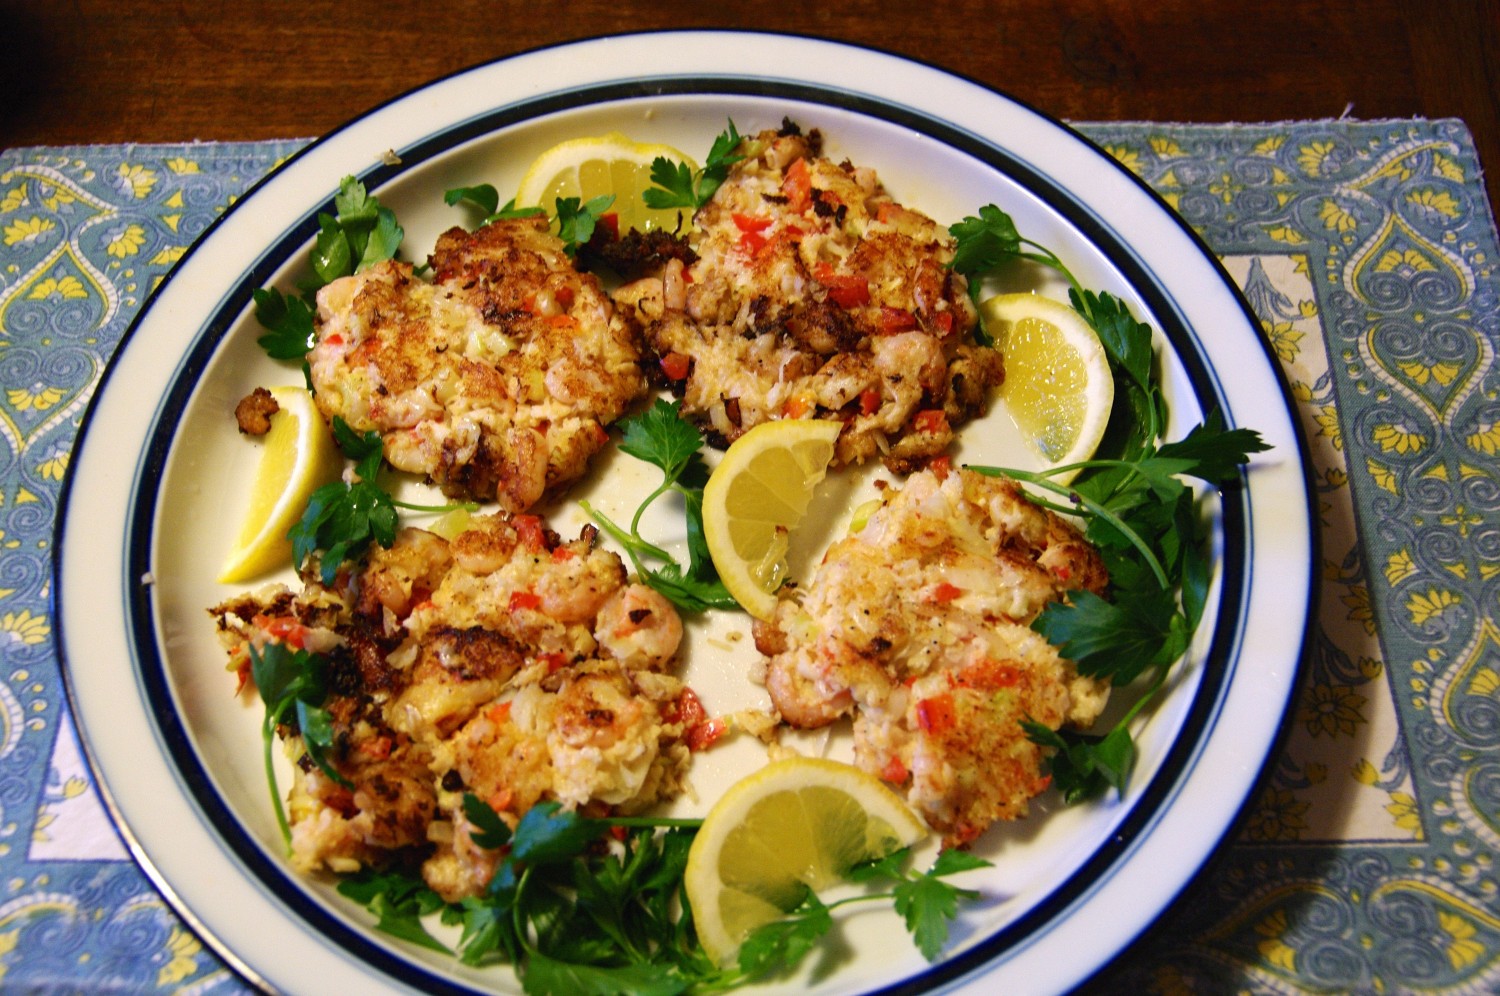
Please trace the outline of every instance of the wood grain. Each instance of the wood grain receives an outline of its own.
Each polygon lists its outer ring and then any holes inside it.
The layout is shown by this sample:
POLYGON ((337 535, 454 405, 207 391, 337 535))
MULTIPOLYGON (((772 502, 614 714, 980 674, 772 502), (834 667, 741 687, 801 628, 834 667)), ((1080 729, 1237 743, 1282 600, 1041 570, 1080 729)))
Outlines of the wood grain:
POLYGON ((455 0, 445 3, 215 0, 77 0, 43 3, 3 0, 0 17, 0 146, 139 141, 226 140, 317 136, 405 90, 468 66, 540 46, 620 31, 699 27, 774 30, 838 39, 893 51, 965 75, 1063 119, 1216 122, 1321 118, 1460 117, 1468 123, 1485 167, 1493 204, 1500 161, 1500 5, 1489 0, 1364 0, 1357 4, 1272 0, 1254 3, 1111 0, 955 0, 942 4, 864 0, 807 7, 770 0, 715 4, 677 0, 559 0, 551 5, 455 0))

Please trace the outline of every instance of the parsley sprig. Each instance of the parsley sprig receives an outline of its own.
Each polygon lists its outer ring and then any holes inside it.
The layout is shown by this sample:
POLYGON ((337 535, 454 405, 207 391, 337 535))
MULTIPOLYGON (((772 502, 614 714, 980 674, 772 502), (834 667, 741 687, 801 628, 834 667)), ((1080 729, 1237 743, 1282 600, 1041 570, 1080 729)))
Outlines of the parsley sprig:
POLYGON ((334 437, 345 454, 356 462, 352 474, 314 490, 300 519, 287 533, 293 547, 293 565, 299 570, 319 550, 319 575, 324 585, 332 585, 342 562, 358 558, 373 541, 387 548, 394 544, 398 522, 398 509, 440 513, 462 508, 474 511, 479 505, 469 502, 432 506, 398 501, 377 482, 383 458, 383 442, 377 430, 356 433, 342 418, 335 416, 332 422, 334 437))
POLYGON ((430 934, 422 922, 423 918, 444 910, 449 905, 419 877, 400 870, 385 871, 367 867, 357 873, 342 877, 338 885, 339 892, 374 913, 377 918, 376 928, 390 935, 444 954, 452 954, 449 948, 430 934))
MULTIPOLYGON (((980 207, 977 216, 968 216, 948 228, 955 241, 955 253, 949 268, 969 277, 979 276, 1013 260, 1027 260, 1051 267, 1063 273, 1075 287, 1077 283, 1057 255, 1045 247, 1021 236, 1012 218, 997 206, 991 204, 980 207)), ((977 281, 971 281, 971 291, 977 293, 977 281)))
POLYGON ((511 198, 506 204, 500 206, 498 189, 490 184, 479 184, 445 190, 444 201, 448 206, 456 206, 465 203, 478 207, 484 215, 483 225, 496 220, 524 217, 532 217, 545 214, 545 210, 539 206, 531 207, 517 207, 515 198, 511 198))
POLYGON ((950 923, 957 915, 960 901, 979 899, 980 893, 942 881, 945 877, 965 871, 988 867, 992 864, 967 852, 951 849, 942 851, 930 869, 920 873, 909 868, 910 848, 901 848, 880 858, 858 863, 847 871, 845 877, 854 883, 890 885, 887 891, 854 895, 826 905, 809 889, 796 909, 785 918, 760 927, 747 938, 739 954, 739 968, 753 979, 795 965, 832 926, 832 913, 845 905, 889 900, 901 916, 918 949, 929 962, 937 959, 948 939, 950 923))
POLYGON ((351 175, 341 179, 340 188, 334 199, 335 215, 320 212, 318 216, 319 232, 311 256, 311 265, 316 278, 305 283, 303 290, 314 290, 344 276, 359 272, 378 262, 394 258, 405 234, 393 212, 368 193, 364 185, 351 175))
MULTIPOLYGON (((551 216, 568 256, 575 256, 579 248, 590 241, 599 221, 614 203, 614 195, 601 195, 585 202, 576 197, 557 198, 555 202, 555 214, 551 216)), ((450 206, 468 203, 478 207, 484 212, 483 224, 502 219, 539 216, 546 213, 542 207, 517 207, 514 197, 500 207, 498 190, 489 183, 450 189, 445 192, 444 202, 450 206)))
POLYGON ((1210 571, 1195 491, 1181 478, 1192 477, 1216 487, 1230 483, 1252 454, 1269 448, 1254 430, 1227 427, 1216 410, 1178 442, 1161 443, 1167 422, 1167 408, 1156 367, 1151 328, 1133 317, 1125 304, 1107 293, 1086 291, 1055 253, 1021 236, 1010 217, 992 204, 949 228, 956 241, 952 268, 968 276, 974 294, 984 273, 1018 259, 1057 269, 1070 283, 1070 303, 1101 339, 1115 384, 1115 402, 1098 458, 1037 472, 1009 468, 971 467, 982 474, 1009 476, 1028 484, 1037 503, 1085 519, 1085 536, 1100 549, 1112 581, 1107 599, 1085 591, 1072 592, 1068 601, 1049 604, 1031 626, 1077 664, 1079 672, 1126 686, 1150 671, 1149 684, 1122 718, 1103 735, 1053 730, 1035 721, 1022 723, 1030 740, 1054 750, 1049 762, 1052 779, 1069 803, 1093 797, 1110 787, 1123 792, 1136 756, 1129 725, 1163 687, 1170 668, 1186 650, 1203 614, 1210 571), (1053 480, 1063 474, 1076 474, 1069 486, 1053 480), (1062 499, 1050 501, 1037 490, 1062 499))
POLYGON ((317 342, 313 308, 301 297, 284 295, 277 288, 259 288, 252 292, 255 305, 255 315, 259 324, 267 330, 257 341, 269 356, 276 359, 302 361, 317 342))
POLYGON ((1184 653, 1204 613, 1210 572, 1195 493, 1181 477, 1194 477, 1216 486, 1229 483, 1251 454, 1268 448, 1255 431, 1227 428, 1216 411, 1179 442, 1163 444, 1134 459, 1100 459, 1033 472, 1013 468, 971 467, 980 473, 1009 476, 1064 499, 1062 504, 1040 500, 1040 504, 1085 518, 1085 536, 1098 547, 1112 578, 1107 600, 1084 590, 1071 593, 1068 601, 1050 603, 1031 626, 1075 663, 1080 674, 1107 679, 1115 686, 1126 686, 1150 670, 1150 683, 1124 716, 1104 735, 1054 731, 1036 722, 1023 723, 1030 740, 1056 750, 1049 762, 1052 779, 1069 803, 1092 797, 1109 787, 1123 791, 1136 756, 1128 725, 1163 687, 1170 668, 1184 653), (1097 471, 1064 486, 1051 478, 1070 471, 1097 471))
MULTIPOLYGON (((977 306, 981 295, 981 276, 1013 261, 1028 261, 1052 268, 1064 275, 1073 287, 1079 287, 1078 283, 1061 259, 1048 248, 1021 236, 1012 218, 997 206, 991 204, 981 207, 976 215, 968 216, 948 228, 955 241, 953 259, 948 263, 949 268, 967 277, 969 295, 977 306)), ((992 345, 993 341, 981 322, 975 327, 975 336, 981 345, 992 345)))
POLYGON ((327 694, 328 658, 302 649, 294 650, 277 641, 258 647, 248 644, 252 676, 265 707, 262 724, 263 762, 271 793, 276 818, 285 843, 290 846, 290 827, 282 805, 273 764, 272 747, 277 726, 294 724, 301 734, 307 755, 328 777, 346 788, 354 788, 327 760, 327 754, 333 745, 333 732, 330 718, 323 708, 327 694))
POLYGON ((614 194, 597 196, 585 202, 573 197, 556 199, 556 221, 566 254, 571 257, 576 255, 580 247, 587 244, 592 237, 599 221, 613 203, 614 194))
POLYGON ((354 176, 344 176, 334 200, 335 214, 320 212, 317 216, 319 231, 310 255, 311 273, 298 283, 303 296, 289 296, 274 288, 263 288, 252 291, 257 322, 268 331, 257 341, 272 358, 303 360, 316 341, 312 299, 318 289, 337 279, 361 271, 378 262, 395 257, 405 233, 391 210, 383 205, 354 176))
POLYGON ((338 890, 376 913, 378 929, 437 950, 447 949, 424 927, 423 918, 437 911, 443 923, 461 928, 456 947, 460 961, 476 967, 499 962, 513 964, 528 994, 715 993, 792 972, 832 928, 834 910, 853 903, 890 902, 902 917, 917 946, 930 961, 939 955, 961 902, 978 895, 942 879, 989 863, 960 851, 945 852, 924 874, 908 870, 909 852, 906 848, 848 869, 849 881, 890 887, 825 904, 809 890, 787 915, 754 931, 743 943, 735 964, 719 967, 699 947, 683 883, 688 853, 701 821, 642 817, 586 818, 548 801, 523 814, 514 831, 479 797, 466 793, 462 804, 477 845, 504 852, 483 895, 447 905, 411 873, 367 870, 345 879, 338 890))
POLYGON ((733 153, 742 139, 731 118, 727 124, 727 128, 716 137, 703 167, 695 172, 685 163, 672 161, 660 155, 653 160, 650 176, 655 186, 644 191, 642 196, 647 207, 654 209, 668 209, 677 208, 694 211, 706 204, 727 177, 730 167, 745 157, 733 153))
POLYGON ((698 429, 681 417, 680 403, 657 399, 652 407, 619 423, 623 431, 621 450, 663 470, 663 482, 638 506, 627 531, 586 501, 579 502, 584 511, 624 548, 642 581, 660 592, 684 611, 696 613, 712 608, 731 609, 737 606, 714 569, 703 532, 702 498, 709 471, 701 456, 702 437, 698 429), (647 508, 668 491, 682 497, 686 519, 689 562, 686 571, 669 552, 641 537, 638 527, 647 508), (647 560, 661 561, 662 566, 651 567, 647 560))

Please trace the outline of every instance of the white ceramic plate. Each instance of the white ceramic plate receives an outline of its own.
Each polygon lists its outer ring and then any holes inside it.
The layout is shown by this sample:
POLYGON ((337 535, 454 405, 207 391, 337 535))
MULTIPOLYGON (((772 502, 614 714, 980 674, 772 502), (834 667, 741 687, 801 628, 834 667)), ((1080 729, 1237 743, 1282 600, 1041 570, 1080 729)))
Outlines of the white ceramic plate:
MULTIPOLYGON (((503 970, 474 971, 386 938, 326 883, 296 878, 283 860, 258 754, 259 704, 235 698, 205 608, 232 591, 214 583, 255 457, 226 414, 253 385, 300 382, 297 371, 264 358, 249 304, 252 289, 274 283, 289 288, 342 175, 357 174, 404 222, 406 257, 422 259, 441 229, 475 220, 441 203, 445 188, 485 181, 512 190, 533 155, 559 139, 616 129, 701 156, 728 118, 745 134, 790 119, 825 132, 830 153, 875 167, 895 196, 948 224, 992 201, 1013 214, 1023 234, 1058 251, 1086 286, 1116 293, 1158 330, 1176 437, 1214 406, 1274 444, 1237 487, 1215 500, 1217 572, 1213 607, 1169 694, 1137 735, 1142 757, 1126 797, 1066 809, 1045 796, 1028 822, 996 828, 976 848, 996 865, 965 880, 985 895, 958 920, 950 949, 935 966, 921 961, 892 915, 858 915, 838 932, 847 960, 817 991, 981 989, 1001 980, 1028 992, 1062 991, 1091 976, 1131 943, 1182 889, 1232 825, 1271 750, 1297 674, 1313 565, 1307 486, 1287 402, 1252 318, 1213 257, 1145 187, 1075 133, 1011 100, 948 74, 879 53, 810 39, 739 33, 682 33, 606 38, 525 54, 454 75, 399 98, 307 148, 240 201, 184 258, 132 327, 89 411, 58 526, 57 615, 70 698, 104 793, 138 860, 183 916, 249 980, 281 991, 510 990, 515 980, 503 970)), ((751 652, 743 616, 724 614, 690 628, 686 676, 714 712, 754 703, 762 693, 743 677, 751 652)), ((652 473, 616 454, 580 490, 546 511, 566 536, 581 522, 572 498, 588 495, 607 512, 627 516, 652 473)), ((746 738, 698 756, 692 776, 701 798, 678 808, 702 811, 732 778, 761 762, 760 747, 746 738)), ((978 464, 1025 460, 1001 411, 963 431, 961 459, 978 464)), ((869 473, 820 501, 818 520, 835 533, 869 473)), ((848 747, 837 738, 803 746, 837 755, 848 747)), ((1032 273, 1043 290, 1062 295, 1058 282, 1032 273)))

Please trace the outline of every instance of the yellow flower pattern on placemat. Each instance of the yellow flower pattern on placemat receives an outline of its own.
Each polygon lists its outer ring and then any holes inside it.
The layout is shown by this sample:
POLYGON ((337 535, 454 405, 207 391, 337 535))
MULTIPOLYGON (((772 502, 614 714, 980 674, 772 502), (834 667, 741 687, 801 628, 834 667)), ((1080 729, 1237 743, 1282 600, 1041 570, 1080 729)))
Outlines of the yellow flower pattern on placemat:
POLYGON ((0 896, 0 986, 8 990, 202 991, 242 987, 178 920, 127 857, 87 776, 66 709, 52 643, 49 563, 57 501, 82 411, 125 328, 152 289, 229 202, 301 143, 281 142, 255 145, 10 150, 0 153, 0 431, 0 679, 0 776, 7 786, 0 808, 0 863, 6 885, 0 896))
POLYGON ((1254 841, 1412 837, 1392 821, 1385 807, 1391 791, 1409 787, 1408 775, 1360 781, 1346 761, 1352 742, 1360 744, 1359 758, 1387 758, 1400 741, 1399 722, 1376 634, 1375 618, 1358 536, 1353 532, 1354 504, 1333 375, 1323 338, 1309 258, 1300 252, 1283 255, 1228 256, 1223 260, 1259 317, 1268 345, 1286 372, 1303 423, 1322 527, 1323 597, 1306 676, 1282 756, 1283 784, 1263 794, 1242 834, 1254 841), (1271 817, 1296 805, 1301 816, 1296 823, 1271 817), (1333 772, 1331 777, 1310 779, 1308 769, 1333 772), (1256 818, 1261 809, 1272 811, 1266 820, 1256 818))
POLYGON ((1180 150, 1168 162, 1134 126, 1096 126, 1095 139, 1160 191, 1217 250, 1260 320, 1268 351, 1283 368, 1305 435, 1322 529, 1322 591, 1303 678, 1281 754, 1214 880, 1201 883, 1139 959, 1126 990, 1500 992, 1500 940, 1495 856, 1500 844, 1500 636, 1493 582, 1500 573, 1500 381, 1494 358, 1500 327, 1494 220, 1483 198, 1469 138, 1457 122, 1322 122, 1260 128, 1176 130, 1180 150), (1171 963, 1170 986, 1156 966, 1171 963))

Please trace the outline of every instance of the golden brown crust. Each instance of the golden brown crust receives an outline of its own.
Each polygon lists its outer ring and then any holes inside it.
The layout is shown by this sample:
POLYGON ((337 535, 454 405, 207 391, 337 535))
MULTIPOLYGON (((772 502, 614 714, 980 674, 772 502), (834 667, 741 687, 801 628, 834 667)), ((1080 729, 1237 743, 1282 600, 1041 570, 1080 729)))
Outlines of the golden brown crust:
POLYGON ((688 268, 677 303, 667 277, 657 294, 645 294, 638 282, 624 289, 648 345, 688 415, 706 426, 715 442, 728 443, 759 422, 786 417, 817 417, 845 423, 835 454, 835 466, 879 458, 902 473, 945 451, 957 426, 983 413, 1004 372, 999 354, 974 342, 977 317, 964 278, 949 269, 953 243, 933 220, 893 202, 872 171, 821 157, 819 136, 785 128, 745 139, 737 151, 745 156, 696 217, 692 243, 700 258, 688 268))
POLYGON ((592 527, 566 543, 534 516, 477 516, 450 542, 424 530, 403 529, 390 549, 376 549, 332 590, 310 584, 301 594, 275 587, 229 600, 212 610, 234 667, 247 670, 248 648, 277 642, 318 652, 329 661, 327 711, 334 739, 326 759, 350 785, 331 779, 307 755, 294 727, 281 729, 298 764, 289 800, 294 864, 305 870, 350 871, 362 865, 420 861, 429 884, 451 900, 477 894, 487 883, 496 855, 473 844, 463 806, 464 793, 475 793, 513 825, 539 799, 593 812, 634 811, 679 792, 689 760, 688 738, 705 718, 684 707, 691 694, 672 673, 683 631, 673 606, 652 589, 629 583, 618 555, 598 548, 592 527))
POLYGON ((316 403, 326 418, 341 417, 356 431, 381 433, 388 462, 399 469, 425 475, 452 496, 498 501, 503 509, 520 512, 584 474, 590 459, 608 439, 604 428, 647 391, 633 334, 617 316, 595 277, 577 271, 543 218, 494 221, 471 234, 458 227, 441 234, 431 255, 432 283, 417 278, 408 264, 388 261, 332 283, 318 293, 318 342, 308 356, 316 403))
POLYGON ((1070 524, 1024 498, 1015 482, 961 471, 943 475, 926 470, 911 477, 900 491, 890 491, 859 532, 832 545, 813 579, 793 596, 783 597, 771 622, 755 628, 756 645, 767 657, 766 686, 782 718, 795 727, 819 727, 847 715, 853 717, 857 764, 898 788, 950 846, 966 844, 996 820, 1024 816, 1028 800, 1046 787, 1042 751, 1025 737, 1019 723, 1028 718, 1054 729, 1066 722, 1091 723, 1108 695, 1108 684, 1083 677, 1028 625, 1047 604, 1081 588, 1101 592, 1108 579, 1101 558, 1070 524))

